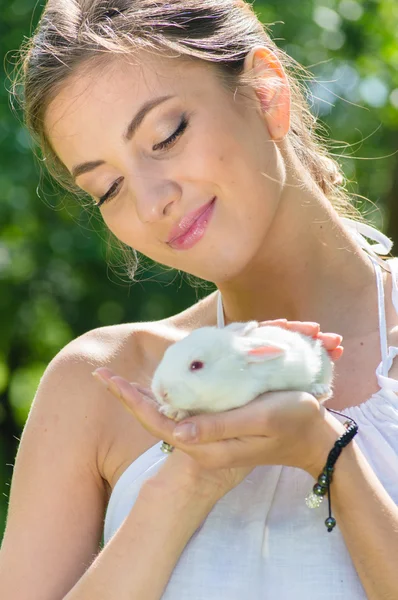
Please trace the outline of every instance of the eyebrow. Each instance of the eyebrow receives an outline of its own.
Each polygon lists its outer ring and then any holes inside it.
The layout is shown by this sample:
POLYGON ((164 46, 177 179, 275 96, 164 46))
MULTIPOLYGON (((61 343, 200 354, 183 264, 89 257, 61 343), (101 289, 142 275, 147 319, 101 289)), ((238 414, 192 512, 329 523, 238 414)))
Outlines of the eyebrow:
MULTIPOLYGON (((163 96, 147 101, 139 110, 128 125, 122 137, 122 138, 125 143, 131 140, 142 123, 148 113, 159 105, 172 98, 175 97, 171 95, 163 96)), ((75 181, 80 175, 81 175, 93 170, 101 165, 105 164, 105 160, 97 160, 93 161, 90 161, 78 164, 73 167, 71 173, 75 181)))

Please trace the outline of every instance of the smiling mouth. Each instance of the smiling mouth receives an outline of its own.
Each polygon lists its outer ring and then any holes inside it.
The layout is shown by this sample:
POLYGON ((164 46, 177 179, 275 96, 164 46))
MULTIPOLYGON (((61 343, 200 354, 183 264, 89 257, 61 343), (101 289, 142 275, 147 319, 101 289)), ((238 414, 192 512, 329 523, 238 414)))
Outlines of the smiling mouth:
POLYGON ((172 243, 180 237, 186 234, 191 228, 194 224, 203 214, 215 200, 214 196, 212 200, 195 211, 193 211, 184 216, 178 224, 173 228, 167 241, 167 243, 172 243))
POLYGON ((170 236, 170 240, 166 243, 172 248, 178 250, 185 250, 194 246, 203 236, 211 219, 214 210, 214 206, 217 198, 215 196, 211 201, 202 207, 196 213, 191 213, 191 219, 190 223, 188 220, 190 216, 189 214, 181 220, 179 224, 172 232, 173 233, 182 226, 186 229, 173 237, 170 236))

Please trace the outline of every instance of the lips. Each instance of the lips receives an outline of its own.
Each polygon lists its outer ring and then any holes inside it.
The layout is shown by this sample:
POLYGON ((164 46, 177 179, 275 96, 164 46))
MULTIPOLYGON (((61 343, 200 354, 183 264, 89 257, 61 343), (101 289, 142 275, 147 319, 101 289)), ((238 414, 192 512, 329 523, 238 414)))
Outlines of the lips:
POLYGON ((212 200, 194 211, 191 212, 184 216, 178 224, 172 228, 168 238, 167 243, 170 244, 174 242, 184 235, 201 216, 208 210, 211 205, 215 202, 216 198, 214 197, 212 200))

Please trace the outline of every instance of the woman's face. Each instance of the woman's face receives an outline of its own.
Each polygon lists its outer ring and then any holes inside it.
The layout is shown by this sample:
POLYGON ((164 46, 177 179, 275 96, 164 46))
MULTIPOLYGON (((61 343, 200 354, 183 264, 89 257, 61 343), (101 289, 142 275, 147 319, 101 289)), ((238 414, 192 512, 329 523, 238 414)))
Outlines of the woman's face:
POLYGON ((101 69, 83 70, 67 82, 48 108, 45 119, 46 130, 55 151, 68 170, 75 175, 77 185, 87 192, 98 205, 107 226, 120 240, 156 261, 216 283, 236 277, 253 262, 264 244, 280 198, 285 175, 281 155, 270 135, 256 95, 250 88, 235 94, 227 89, 215 68, 207 63, 152 56, 137 64, 119 58, 101 69), (190 230, 181 235, 194 220, 190 230))

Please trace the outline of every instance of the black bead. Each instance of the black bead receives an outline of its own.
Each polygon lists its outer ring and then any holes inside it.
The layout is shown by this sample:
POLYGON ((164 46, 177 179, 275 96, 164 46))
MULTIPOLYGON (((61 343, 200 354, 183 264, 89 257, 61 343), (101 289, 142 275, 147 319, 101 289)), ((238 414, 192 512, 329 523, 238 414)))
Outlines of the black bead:
POLYGON ((318 496, 323 496, 325 495, 327 491, 327 487, 319 484, 320 483, 318 483, 314 485, 313 489, 313 493, 318 496))
POLYGON ((328 476, 325 474, 321 474, 318 478, 318 484, 319 484, 324 487, 327 486, 328 480, 328 476))
POLYGON ((328 530, 328 532, 331 532, 335 526, 336 525, 336 521, 333 517, 329 517, 325 520, 325 524, 328 530))

